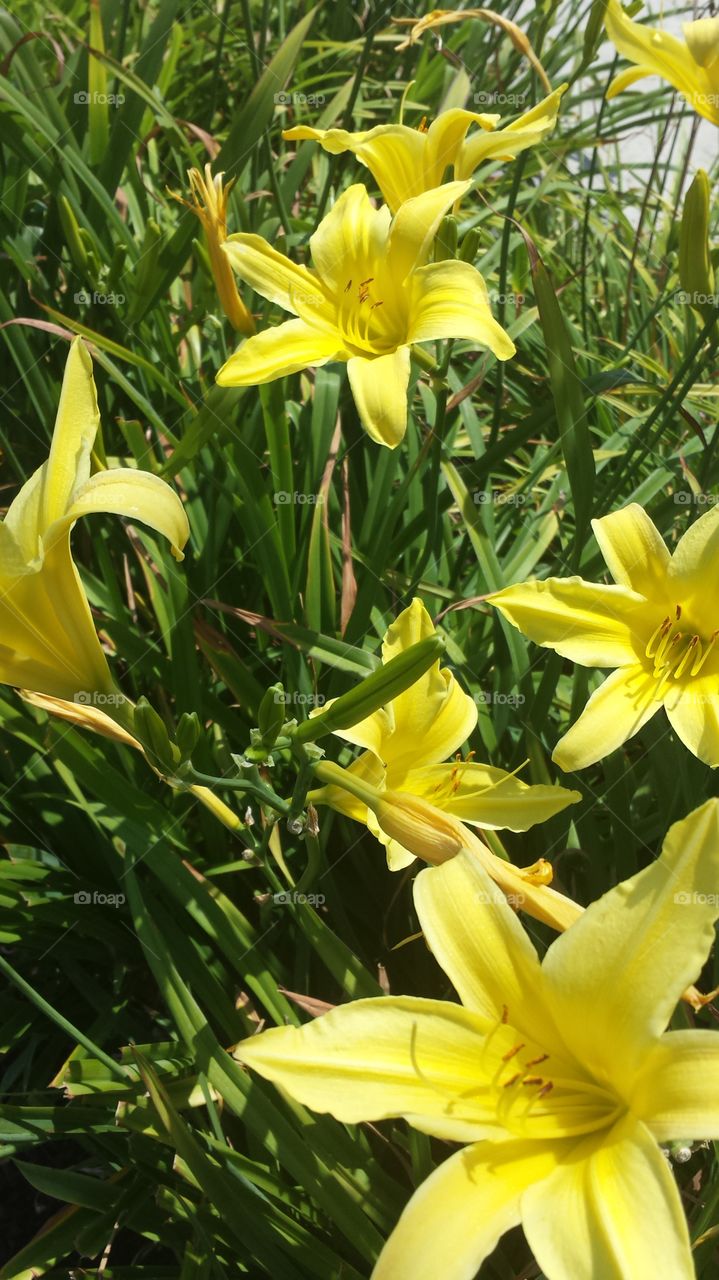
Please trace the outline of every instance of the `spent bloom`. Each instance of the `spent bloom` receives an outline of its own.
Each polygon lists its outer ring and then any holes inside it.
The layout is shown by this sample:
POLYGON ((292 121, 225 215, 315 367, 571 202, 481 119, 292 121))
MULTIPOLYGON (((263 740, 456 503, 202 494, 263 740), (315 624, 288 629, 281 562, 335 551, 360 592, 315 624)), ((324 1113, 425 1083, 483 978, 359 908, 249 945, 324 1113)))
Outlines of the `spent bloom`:
POLYGON ((445 110, 427 127, 413 128, 400 124, 379 125, 367 131, 353 133, 337 128, 324 130, 302 125, 283 131, 287 140, 315 140, 331 155, 349 151, 370 170, 390 210, 395 214, 405 201, 442 185, 446 171, 451 168, 454 180, 462 181, 469 178, 481 163, 489 159, 512 160, 521 152, 543 141, 554 130, 561 97, 567 86, 563 85, 513 123, 498 128, 502 115, 495 113, 478 113, 456 108, 445 110), (473 133, 469 132, 473 125, 479 126, 473 133))
POLYGON ((671 554, 649 516, 639 504, 632 504, 591 523, 614 584, 593 584, 577 577, 536 580, 511 586, 486 597, 510 623, 536 643, 582 666, 615 668, 593 694, 579 718, 554 749, 553 758, 564 770, 578 770, 598 761, 627 741, 663 706, 676 736, 700 759, 713 767, 719 766, 719 615, 718 603, 719 507, 714 507, 690 526, 671 554))
POLYGON ((604 14, 607 34, 621 54, 635 64, 619 74, 610 85, 607 96, 611 98, 640 79, 652 75, 661 77, 681 93, 696 112, 719 126, 719 17, 703 18, 682 24, 684 42, 665 31, 656 30, 633 21, 625 13, 619 0, 609 0, 604 14))
POLYGON ((373 1280, 471 1280, 504 1232, 520 1224, 547 1280, 692 1280, 695 1274, 681 1199, 660 1143, 719 1137, 719 1035, 707 1030, 666 1030, 682 991, 698 974, 711 947, 719 904, 719 801, 713 799, 670 829, 660 859, 595 902, 548 950, 542 963, 512 909, 496 895, 482 866, 465 854, 418 874, 413 891, 426 941, 463 1003, 393 995, 348 1003, 301 1027, 272 1028, 239 1044, 234 1056, 301 1103, 349 1124, 401 1117, 421 1132, 461 1146, 413 1194, 373 1271, 373 1280))
POLYGON ((103 511, 141 521, 169 539, 174 557, 179 560, 190 532, 186 515, 178 495, 156 475, 124 467, 91 473, 91 453, 100 421, 90 356, 80 337, 71 345, 65 371, 49 457, 21 488, 0 525, 0 682, 68 700, 84 691, 111 691, 115 687, 93 623, 85 592, 71 555, 70 533, 77 518, 103 511))
MULTIPOLYGON (((393 793, 404 793, 407 810, 412 796, 432 807, 481 828, 522 831, 547 820, 581 798, 579 793, 554 786, 525 784, 514 775, 471 759, 450 759, 466 741, 477 723, 477 706, 448 669, 440 667, 439 659, 420 679, 373 714, 349 728, 337 731, 338 736, 364 750, 344 773, 346 782, 360 781, 393 793)), ((372 808, 344 787, 331 785, 314 794, 315 803, 324 803, 367 825, 375 836, 386 846, 389 868, 399 869, 414 861, 417 849, 410 849, 386 833, 372 808)), ((418 597, 396 619, 383 638, 382 657, 385 664, 435 631, 432 620, 418 597)))
POLYGON ((351 389, 362 425, 374 440, 393 448, 402 440, 406 427, 411 344, 447 338, 465 338, 490 349, 499 360, 509 359, 516 351, 510 338, 492 316, 485 282, 477 269, 462 261, 428 262, 435 234, 447 209, 466 192, 469 184, 454 182, 405 202, 393 220, 387 206, 375 210, 363 185, 353 185, 344 192, 309 240, 314 270, 296 264, 258 235, 240 234, 230 237, 223 249, 236 272, 260 294, 297 317, 250 337, 220 369, 216 380, 222 386, 253 386, 332 361, 346 362, 351 389))
POLYGON ((198 168, 188 169, 188 179, 190 184, 191 200, 186 202, 182 197, 175 196, 198 217, 204 229, 210 264, 219 300, 225 314, 235 329, 243 334, 252 334, 255 330, 253 317, 240 296, 232 270, 222 248, 227 238, 227 215, 228 197, 235 180, 224 183, 224 173, 212 174, 210 164, 205 164, 204 176, 198 168))

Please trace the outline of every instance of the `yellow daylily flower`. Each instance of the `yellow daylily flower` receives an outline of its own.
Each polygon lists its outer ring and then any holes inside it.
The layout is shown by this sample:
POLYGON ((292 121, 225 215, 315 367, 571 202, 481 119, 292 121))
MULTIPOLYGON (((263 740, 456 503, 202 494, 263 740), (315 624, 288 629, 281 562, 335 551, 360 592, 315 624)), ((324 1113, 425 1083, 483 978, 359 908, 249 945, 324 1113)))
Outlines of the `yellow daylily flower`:
POLYGON ((567 86, 563 85, 511 124, 498 128, 502 116, 495 113, 478 113, 456 108, 441 113, 426 130, 411 128, 402 124, 379 125, 367 131, 354 133, 335 128, 323 130, 301 125, 283 131, 286 140, 315 140, 331 155, 349 151, 371 171, 386 203, 394 214, 405 201, 442 185, 445 172, 450 167, 456 180, 467 180, 480 164, 489 159, 512 160, 521 152, 539 143, 553 131, 556 124, 560 100, 567 86), (467 136, 472 124, 479 126, 475 132, 467 136))
MULTIPOLYGON (((582 798, 580 793, 555 786, 527 785, 506 771, 467 759, 444 763, 464 744, 477 723, 477 705, 461 688, 454 676, 437 661, 414 685, 372 715, 336 735, 365 750, 344 773, 349 779, 393 792, 417 797, 435 809, 484 829, 522 831, 548 819, 582 798)), ((314 794, 314 802, 326 804, 365 824, 387 848, 388 865, 395 871, 413 862, 418 848, 408 848, 387 833, 368 804, 339 786, 329 786, 314 794)), ((413 645, 436 631, 424 604, 416 597, 388 629, 381 647, 384 664, 413 645)))
POLYGON ((631 20, 625 13, 619 0, 609 0, 604 14, 607 34, 621 54, 635 64, 618 75, 609 87, 607 97, 611 98, 640 79, 657 74, 681 93, 696 112, 719 126, 719 17, 705 18, 682 24, 685 42, 666 32, 647 27, 631 20))
POLYGON ((482 867, 465 854, 421 872, 415 881, 415 904, 426 940, 463 1004, 399 995, 362 1000, 342 1006, 301 1027, 273 1028, 240 1043, 234 1056, 301 1103, 347 1124, 401 1117, 421 1132, 466 1146, 446 1159, 413 1195, 375 1265, 372 1280, 470 1280, 506 1230, 520 1224, 547 1280, 691 1280, 694 1275, 689 1237, 679 1194, 660 1143, 719 1137, 719 1034, 710 1030, 665 1030, 685 986, 696 977, 711 947, 719 904, 719 802, 714 798, 670 829, 660 859, 598 900, 550 946, 542 963, 512 909, 492 896, 492 884, 482 867))
POLYGON ((349 381, 362 424, 373 439, 393 449, 401 440, 406 428, 411 344, 452 337, 465 338, 489 348, 499 360, 509 359, 516 350, 510 338, 492 316, 485 281, 472 265, 459 261, 427 262, 436 232, 447 209, 468 189, 468 183, 455 182, 406 202, 393 221, 387 206, 375 210, 362 184, 347 188, 309 240, 314 269, 296 265, 259 236, 239 234, 229 238, 224 250, 237 273, 260 294, 298 317, 249 338, 216 375, 222 386, 249 386, 265 383, 306 368, 334 361, 347 362, 349 381))
POLYGON ((89 352, 80 338, 74 339, 69 352, 48 461, 30 477, 15 498, 0 525, 0 682, 69 700, 92 691, 110 693, 115 687, 95 630, 85 593, 70 551, 70 532, 78 517, 106 511, 141 521, 166 536, 178 561, 190 532, 187 519, 178 495, 156 475, 123 467, 91 474, 91 453, 100 420, 89 352))
POLYGON ((603 758, 636 734, 663 705, 675 734, 698 758, 713 767, 719 766, 719 620, 716 615, 716 558, 719 553, 719 508, 715 507, 692 524, 671 555, 652 521, 640 505, 632 504, 591 523, 615 585, 593 584, 576 577, 535 581, 514 585, 486 597, 510 623, 535 642, 582 666, 616 668, 591 697, 578 720, 556 746, 552 758, 564 771, 581 769, 603 758))
POLYGON ((198 217, 204 229, 211 268, 219 300, 225 314, 237 331, 249 335, 255 332, 254 319, 239 294, 232 270, 222 248, 227 239, 227 215, 228 197, 236 179, 224 184, 224 173, 212 174, 209 162, 205 166, 204 175, 196 168, 188 169, 191 197, 190 202, 175 193, 175 197, 198 217))

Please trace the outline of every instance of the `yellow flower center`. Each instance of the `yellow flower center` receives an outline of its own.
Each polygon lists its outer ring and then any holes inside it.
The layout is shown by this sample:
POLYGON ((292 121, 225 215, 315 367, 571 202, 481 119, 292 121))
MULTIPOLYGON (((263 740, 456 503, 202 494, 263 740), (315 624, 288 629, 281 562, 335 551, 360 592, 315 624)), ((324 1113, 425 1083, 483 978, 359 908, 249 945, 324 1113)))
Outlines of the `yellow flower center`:
POLYGON ((489 1076, 499 1123, 518 1136, 530 1137, 571 1136, 587 1133, 610 1126, 625 1108, 625 1104, 606 1087, 594 1080, 571 1060, 555 1058, 540 1045, 515 1030, 509 1022, 509 1013, 505 1005, 501 1022, 485 1040, 482 1055, 482 1066, 489 1076))
POLYGON ((674 616, 666 615, 652 634, 645 648, 646 657, 651 660, 653 668, 652 672, 657 681, 656 695, 660 697, 665 693, 670 681, 699 675, 712 652, 719 636, 719 629, 712 632, 708 639, 682 625, 682 605, 676 604, 674 616))
POLYGON ((406 321, 396 303, 396 298, 380 282, 380 270, 378 266, 373 275, 369 268, 348 278, 342 294, 337 301, 337 326, 348 347, 363 355, 371 354, 382 355, 390 353, 406 341, 406 321))

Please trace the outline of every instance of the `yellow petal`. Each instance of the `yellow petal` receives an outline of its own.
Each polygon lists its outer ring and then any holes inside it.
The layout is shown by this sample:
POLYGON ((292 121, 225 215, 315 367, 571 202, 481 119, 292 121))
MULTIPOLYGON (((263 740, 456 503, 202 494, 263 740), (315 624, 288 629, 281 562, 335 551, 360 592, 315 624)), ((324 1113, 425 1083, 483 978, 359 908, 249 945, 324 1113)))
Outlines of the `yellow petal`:
POLYGON ((664 31, 659 31, 634 21, 627 16, 619 0, 608 0, 605 12, 605 24, 608 35, 620 54, 638 66, 651 68, 652 73, 660 76, 680 89, 690 88, 695 65, 687 46, 675 37, 664 31))
POLYGON ((390 213, 386 206, 378 210, 374 208, 363 184, 355 184, 346 189, 332 207, 310 239, 310 247, 314 265, 324 285, 342 295, 356 265, 366 267, 365 276, 373 275, 372 265, 385 254, 390 224, 390 213))
MULTIPOLYGON (((392 703, 386 707, 380 708, 370 716, 348 728, 334 731, 335 735, 352 744, 364 748, 384 760, 384 745, 386 740, 394 730, 394 717, 392 711, 392 703)), ((332 702, 327 702, 324 707, 330 706, 332 702)))
POLYGON ((556 90, 510 125, 497 129, 490 133, 475 133, 466 139, 460 152, 456 177, 461 178, 469 177, 479 164, 491 158, 513 159, 521 152, 543 141, 555 129, 561 97, 568 86, 562 85, 556 90))
POLYGON ((639 66, 635 67, 629 67, 622 71, 613 79, 606 92, 606 97, 610 100, 617 96, 627 88, 632 86, 640 80, 655 74, 652 68, 647 66, 639 66))
POLYGON ((719 678, 715 674, 700 678, 695 678, 683 686, 670 687, 664 701, 665 708, 670 724, 681 741, 701 760, 713 768, 719 767, 719 678))
POLYGON ((8 557, 7 572, 12 575, 26 571, 32 567, 34 562, 40 563, 42 558, 42 535, 44 528, 42 517, 42 504, 48 463, 44 462, 24 483, 12 502, 2 523, 4 541, 0 546, 0 572, 5 572, 5 563, 8 557), (20 567, 12 568, 10 562, 20 555, 20 567))
MULTIPOLYGON (((698 61, 693 54, 694 48, 703 60, 711 47, 712 31, 708 33, 708 42, 701 28, 696 34, 688 33, 693 49, 665 31, 659 31, 632 21, 623 11, 620 0, 609 0, 605 13, 605 22, 607 33, 619 52, 640 68, 644 74, 649 73, 658 75, 683 94, 698 113, 719 124, 719 103, 716 84, 712 74, 713 68, 698 61)), ((612 87, 613 93, 619 92, 615 83, 612 87)))
POLYGON ((543 1002, 540 963, 529 936, 484 869, 470 854, 463 852, 441 865, 423 870, 414 881, 415 905, 427 943, 457 992, 463 1005, 495 1023, 508 1017, 512 1026, 543 1045, 557 1040, 551 1017, 543 1002))
POLYGON ((403 782, 404 789, 422 796, 442 810, 481 828, 499 830, 526 831, 536 824, 546 821, 570 805, 581 801, 581 793, 556 786, 526 784, 515 776, 488 765, 469 761, 456 764, 439 764, 409 770, 403 782))
POLYGON ((70 554, 68 528, 49 550, 39 570, 16 578, 0 580, 0 683, 23 687, 39 693, 71 700, 79 693, 96 691, 111 692, 114 687, 104 654, 99 643, 83 588, 70 554))
POLYGON ((611 674, 591 696, 579 718, 557 744, 552 754, 553 761, 564 771, 580 770, 604 758, 634 736, 661 706, 656 697, 657 680, 639 666, 618 669, 611 674))
POLYGON ((606 563, 616 583, 648 598, 663 598, 666 588, 666 576, 670 561, 670 556, 664 541, 646 511, 638 503, 633 503, 600 519, 592 520, 592 527, 606 563))
POLYGON ((713 506, 708 512, 692 523, 677 544, 668 567, 668 591, 681 601, 682 605, 693 614, 701 617, 707 615, 707 603, 713 597, 717 558, 719 554, 719 506, 713 506))
POLYGON ((410 371, 410 355, 408 346, 403 346, 388 354, 370 359, 358 356, 348 359, 348 376, 358 414, 363 426, 373 440, 390 448, 395 448, 405 435, 407 420, 407 393, 410 371))
POLYGON ((695 63, 702 67, 709 67, 719 62, 719 16, 711 18, 703 18, 682 24, 683 34, 691 55, 695 63))
POLYGON ((695 1275, 685 1217, 676 1185, 666 1160, 646 1127, 629 1116, 607 1133, 586 1139, 548 1177, 529 1188, 521 1199, 522 1224, 530 1246, 542 1271, 553 1280, 692 1280, 695 1275))
POLYGON ((501 1142, 479 1143, 456 1153, 438 1167, 413 1195, 383 1250, 372 1274, 372 1280, 473 1280, 478 1268, 494 1249, 502 1234, 520 1222, 520 1199, 524 1189, 551 1174, 564 1150, 562 1145, 509 1140, 501 1142))
POLYGON ((719 800, 713 799, 670 828, 659 859, 591 904, 576 923, 550 946, 542 968, 544 989, 568 1047, 580 1061, 591 1063, 593 1071, 623 1089, 632 1073, 637 1072, 651 1043, 662 1034, 683 991, 697 978, 714 939, 714 922, 719 915, 719 800))
POLYGON ((404 847, 399 840, 393 838, 381 828, 374 813, 368 811, 366 820, 368 828, 375 837, 385 848, 388 869, 393 872, 403 870, 417 860, 417 854, 404 847))
POLYGON ((642 597, 624 587, 589 583, 576 576, 563 579, 553 578, 513 585, 486 597, 515 627, 540 646, 550 648, 582 666, 619 667, 634 665, 643 657, 647 641, 656 625, 653 614, 642 597))
POLYGON ((315 275, 305 267, 296 264, 275 249, 262 236, 239 233, 227 239, 221 249, 240 278, 263 297, 296 315, 312 315, 322 309, 326 304, 325 294, 315 275))
POLYGON ((318 367, 332 360, 346 359, 339 335, 322 331, 307 324, 304 320, 296 319, 263 331, 247 339, 220 369, 216 378, 218 384, 224 386, 251 386, 266 383, 309 367, 318 367))
POLYGON ((400 208, 393 221, 389 237, 388 264, 398 284, 403 283, 411 271, 425 263, 442 219, 452 205, 466 193, 470 186, 470 182, 449 182, 406 201, 400 208))
POLYGON ((492 315, 486 285, 480 273, 468 263, 457 261, 428 264, 414 272, 411 278, 411 297, 408 342, 413 343, 453 337, 467 339, 489 348, 498 359, 504 360, 512 357, 517 350, 510 337, 492 315))
POLYGON ((442 183, 446 168, 454 168, 453 178, 467 178, 472 170, 457 171, 457 162, 467 131, 474 122, 483 130, 492 131, 500 116, 475 113, 458 108, 454 108, 442 112, 431 124, 426 134, 425 161, 425 187, 439 187, 442 183))
POLYGON ((424 157, 428 136, 406 126, 390 124, 378 126, 368 131, 351 133, 341 129, 319 130, 299 125, 282 133, 289 140, 311 139, 318 141, 323 148, 332 154, 350 151, 371 171, 386 203, 392 212, 396 212, 403 202, 423 191, 424 157))
POLYGON ((668 1031, 649 1052, 634 1087, 631 1099, 632 1112, 644 1121, 658 1142, 686 1139, 690 1140, 719 1139, 719 1033, 706 1030, 668 1031))
POLYGON ((234 1051, 234 1056, 314 1110, 347 1122, 373 1121, 398 1115, 410 1118, 415 1127, 458 1141, 498 1131, 492 1092, 481 1071, 480 1052, 487 1021, 451 1002, 399 997, 353 1001, 301 1027, 274 1028, 241 1042, 234 1051))
POLYGON ((114 741, 139 751, 143 749, 140 742, 98 705, 89 702, 75 701, 71 702, 60 698, 20 689, 20 695, 28 703, 75 726, 90 730, 114 741))
MULTIPOLYGON (((458 750, 471 734, 477 722, 477 707, 472 698, 464 692, 450 671, 437 662, 417 681, 390 703, 393 725, 391 736, 386 736, 378 752, 388 765, 388 786, 412 791, 404 783, 404 774, 410 767, 439 763, 458 750)), ((433 634, 435 629, 427 610, 418 597, 398 616, 388 629, 382 645, 383 662, 387 663, 414 644, 433 634)))
MULTIPOLYGON (((144 523, 168 539, 174 558, 180 561, 183 557, 183 548, 188 540, 190 531, 186 512, 176 491, 160 477, 150 473, 124 468, 116 468, 94 474, 74 495, 65 519, 73 521, 82 516, 99 512, 113 513, 144 523)), ((48 537, 53 537, 50 529, 48 537)))
POLYGON ((74 489, 88 478, 90 471, 90 455, 99 424, 99 412, 89 351, 79 336, 72 342, 66 365, 48 462, 44 477, 40 523, 40 533, 54 521, 64 515, 74 489))

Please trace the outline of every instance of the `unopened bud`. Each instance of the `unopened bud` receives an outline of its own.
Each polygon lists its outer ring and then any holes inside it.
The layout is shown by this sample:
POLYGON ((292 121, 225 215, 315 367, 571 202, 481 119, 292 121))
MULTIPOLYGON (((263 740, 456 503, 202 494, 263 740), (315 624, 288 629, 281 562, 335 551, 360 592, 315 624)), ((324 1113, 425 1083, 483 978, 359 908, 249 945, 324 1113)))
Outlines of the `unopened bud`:
POLYGON ((461 823, 450 815, 436 808, 423 799, 410 793, 386 791, 378 794, 371 806, 381 830, 390 838, 395 840, 411 853, 430 864, 439 864, 456 856, 466 844, 465 831, 461 823))
POLYGON ((363 720, 394 699, 417 681, 438 661, 445 648, 444 638, 438 633, 434 633, 401 652, 387 663, 382 665, 353 689, 330 703, 318 714, 299 725, 295 732, 295 739, 303 742, 312 741, 326 734, 349 728, 363 720))
POLYGON ((436 262, 454 259, 456 255, 458 239, 458 226, 456 218, 449 214, 444 217, 436 234, 434 249, 434 258, 436 262))
POLYGON ((274 744, 285 720, 285 694, 281 683, 276 683, 267 690, 261 701, 258 713, 258 725, 263 746, 271 748, 274 744))
POLYGON ((708 320, 713 315, 719 314, 714 293, 715 279, 710 257, 709 241, 710 191, 707 173, 699 169, 685 197, 679 236, 679 276, 686 301, 708 320))

